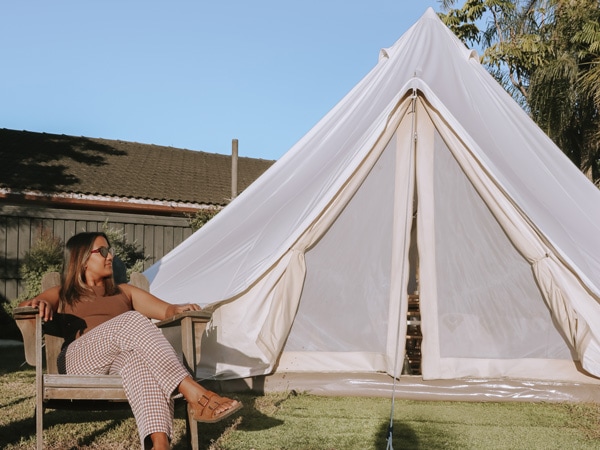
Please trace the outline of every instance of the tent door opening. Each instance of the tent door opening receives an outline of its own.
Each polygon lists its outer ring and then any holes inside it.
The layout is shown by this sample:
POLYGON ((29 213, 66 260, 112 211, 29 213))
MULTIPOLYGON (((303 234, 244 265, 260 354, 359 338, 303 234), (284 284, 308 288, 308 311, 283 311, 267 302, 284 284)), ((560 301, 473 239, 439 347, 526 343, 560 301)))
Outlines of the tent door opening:
MULTIPOLYGON (((421 317, 419 293, 419 256, 417 246, 417 228, 416 219, 417 215, 415 211, 413 214, 411 229, 408 259, 409 265, 409 275, 407 289, 407 297, 408 305, 406 321, 407 321, 405 351, 404 361, 402 375, 421 375, 421 343, 423 338, 421 328, 421 317)), ((415 198, 415 205, 417 203, 415 198)))

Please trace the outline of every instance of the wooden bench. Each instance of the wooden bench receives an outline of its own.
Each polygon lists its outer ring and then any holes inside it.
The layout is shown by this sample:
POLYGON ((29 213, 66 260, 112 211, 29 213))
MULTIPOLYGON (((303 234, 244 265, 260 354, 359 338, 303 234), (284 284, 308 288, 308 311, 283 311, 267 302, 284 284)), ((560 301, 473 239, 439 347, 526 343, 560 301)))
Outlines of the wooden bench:
MULTIPOLYGON (((13 314, 24 340, 24 348, 27 363, 36 367, 36 406, 35 410, 37 450, 43 450, 43 418, 45 409, 71 409, 106 410, 129 407, 120 375, 67 375, 58 373, 57 360, 63 341, 58 330, 52 330, 55 320, 44 325, 36 307, 16 307, 13 314), (43 370, 43 346, 45 349, 46 371, 43 370)), ((169 331, 167 339, 179 339, 173 347, 184 349, 183 360, 184 365, 189 368, 195 367, 200 348, 189 349, 190 343, 196 340, 187 328, 186 323, 192 315, 194 322, 193 332, 197 334, 203 331, 211 317, 210 313, 195 310, 192 314, 182 314, 156 324, 159 328, 164 326, 169 331), (185 326, 176 328, 182 321, 185 326)), ((197 423, 192 420, 191 415, 186 413, 186 421, 188 433, 188 441, 192 449, 199 449, 199 440, 197 423)), ((53 272, 45 275, 42 280, 42 291, 60 283, 60 274, 53 272)), ((130 283, 142 289, 149 290, 149 282, 142 273, 132 273, 130 283)))

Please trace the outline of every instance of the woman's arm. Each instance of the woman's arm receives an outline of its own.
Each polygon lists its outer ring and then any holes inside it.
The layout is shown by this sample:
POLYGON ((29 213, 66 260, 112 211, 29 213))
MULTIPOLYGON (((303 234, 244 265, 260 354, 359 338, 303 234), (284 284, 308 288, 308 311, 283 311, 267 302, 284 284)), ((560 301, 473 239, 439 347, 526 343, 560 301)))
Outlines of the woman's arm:
POLYGON ((48 289, 32 299, 21 302, 18 306, 25 306, 38 307, 40 315, 44 321, 52 321, 53 313, 58 311, 60 286, 55 286, 49 289, 48 289))
POLYGON ((128 284, 120 284, 119 288, 131 299, 134 310, 152 319, 163 320, 183 312, 188 311, 201 310, 200 306, 195 304, 189 304, 177 305, 166 302, 144 290, 128 284))

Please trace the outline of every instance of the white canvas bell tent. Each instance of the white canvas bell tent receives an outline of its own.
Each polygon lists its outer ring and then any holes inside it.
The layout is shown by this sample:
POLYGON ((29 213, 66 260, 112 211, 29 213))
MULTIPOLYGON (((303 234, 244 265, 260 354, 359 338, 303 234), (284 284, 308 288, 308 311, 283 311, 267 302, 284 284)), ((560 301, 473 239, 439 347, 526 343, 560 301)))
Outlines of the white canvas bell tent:
POLYGON ((205 226, 146 271, 154 294, 173 303, 197 302, 203 305, 216 303, 212 327, 202 343, 203 359, 197 375, 227 379, 279 372, 353 372, 398 374, 404 357, 408 292, 419 288, 422 336, 422 376, 424 380, 478 377, 599 383, 600 369, 600 193, 526 115, 479 63, 476 54, 468 50, 430 9, 391 47, 381 51, 379 62, 356 87, 270 169, 205 226))

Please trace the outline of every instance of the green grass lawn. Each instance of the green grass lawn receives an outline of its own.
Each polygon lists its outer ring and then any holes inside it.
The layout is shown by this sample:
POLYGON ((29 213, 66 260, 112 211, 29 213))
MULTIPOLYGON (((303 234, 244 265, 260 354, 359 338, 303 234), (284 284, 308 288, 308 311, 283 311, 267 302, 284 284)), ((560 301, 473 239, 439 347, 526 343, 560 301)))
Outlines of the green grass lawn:
MULTIPOLYGON (((394 408, 393 449, 600 449, 600 405, 592 404, 492 402, 434 402, 397 400, 394 408)), ((262 396, 245 394, 235 396, 245 403, 241 414, 217 424, 199 424, 202 449, 385 449, 392 401, 384 398, 342 397, 321 397, 301 393, 287 392, 262 396)), ((129 410, 100 412, 48 410, 45 415, 45 440, 47 449, 139 449, 135 423, 129 410)), ((26 366, 19 367, 23 361, 22 348, 1 348, 3 356, 0 365, 0 449, 35 449, 34 394, 34 370, 26 366)), ((185 449, 185 404, 179 403, 176 408, 174 449, 185 449)))

